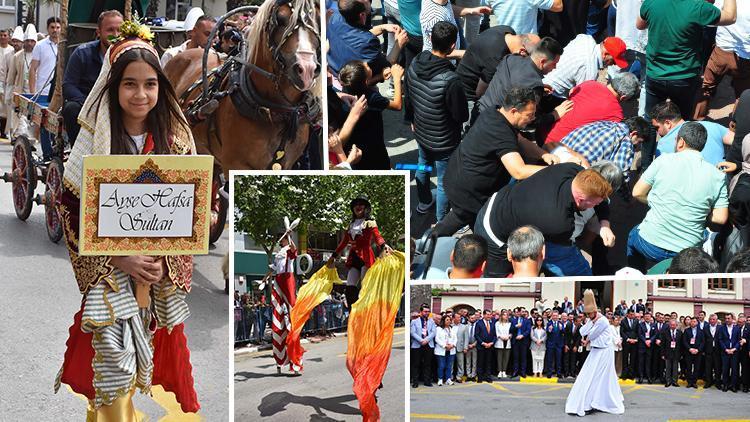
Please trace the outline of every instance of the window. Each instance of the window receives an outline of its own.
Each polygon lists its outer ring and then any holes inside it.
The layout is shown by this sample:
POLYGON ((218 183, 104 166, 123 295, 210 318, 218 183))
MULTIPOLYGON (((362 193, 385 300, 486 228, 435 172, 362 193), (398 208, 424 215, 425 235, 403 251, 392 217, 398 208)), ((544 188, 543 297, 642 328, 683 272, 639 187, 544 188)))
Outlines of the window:
POLYGON ((730 278, 708 278, 708 290, 717 290, 734 291, 734 279, 730 278))
POLYGON ((686 289, 686 279, 662 279, 658 281, 658 287, 666 289, 686 289))

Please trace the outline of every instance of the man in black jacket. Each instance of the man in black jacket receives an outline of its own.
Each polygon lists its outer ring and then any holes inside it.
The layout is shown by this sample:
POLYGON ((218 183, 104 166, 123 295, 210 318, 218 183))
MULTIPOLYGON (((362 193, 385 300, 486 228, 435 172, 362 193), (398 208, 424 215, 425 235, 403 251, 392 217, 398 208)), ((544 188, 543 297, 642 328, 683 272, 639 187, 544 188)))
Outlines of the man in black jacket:
POLYGON ((654 341, 653 345, 654 349, 652 352, 652 374, 655 380, 657 379, 663 383, 665 382, 664 373, 664 361, 662 358, 662 351, 661 334, 668 326, 668 324, 664 322, 664 315, 657 311, 654 325, 656 333, 654 337, 654 341))
POLYGON ((662 356, 665 361, 665 379, 666 377, 665 387, 673 386, 677 387, 678 368, 678 364, 681 354, 681 344, 682 334, 678 328, 677 330, 677 319, 671 319, 669 323, 669 327, 662 332, 661 340, 662 346, 662 356))
POLYGON ((620 328, 620 333, 622 340, 622 368, 621 379, 635 379, 637 371, 638 329, 638 323, 635 318, 634 311, 629 309, 625 318, 621 321, 620 328))
MULTIPOLYGON (((468 118, 468 109, 467 102, 460 79, 455 72, 455 66, 445 57, 454 50, 457 31, 456 26, 448 22, 439 22, 434 25, 431 36, 433 51, 423 51, 412 61, 406 76, 406 120, 411 121, 418 145, 419 165, 435 166, 437 174, 436 218, 438 222, 448 213, 448 201, 443 188, 443 179, 449 158, 460 142, 462 125, 468 118)), ((416 212, 425 213, 433 201, 431 190, 430 172, 418 170, 415 176, 419 202, 416 212)))
POLYGON ((654 341, 656 337, 656 327, 652 320, 652 316, 650 312, 646 312, 644 316, 644 320, 637 325, 638 346, 638 376, 637 383, 641 384, 645 378, 650 385, 653 381, 651 367, 652 355, 655 348, 654 341))
POLYGON ((721 326, 718 322, 718 318, 716 314, 710 314, 708 323, 704 328, 704 346, 705 364, 704 379, 705 383, 704 388, 709 388, 715 384, 721 389, 721 379, 722 369, 721 352, 718 340, 718 331, 721 326))
POLYGON ((682 342, 685 359, 685 371, 688 387, 697 388, 697 378, 700 371, 700 357, 704 347, 704 334, 698 326, 698 319, 687 316, 685 323, 690 325, 683 331, 682 342))
POLYGON ((563 361, 564 375, 567 377, 573 377, 577 376, 577 351, 581 341, 580 326, 575 319, 575 317, 572 313, 568 315, 568 320, 565 326, 564 339, 564 348, 563 361))

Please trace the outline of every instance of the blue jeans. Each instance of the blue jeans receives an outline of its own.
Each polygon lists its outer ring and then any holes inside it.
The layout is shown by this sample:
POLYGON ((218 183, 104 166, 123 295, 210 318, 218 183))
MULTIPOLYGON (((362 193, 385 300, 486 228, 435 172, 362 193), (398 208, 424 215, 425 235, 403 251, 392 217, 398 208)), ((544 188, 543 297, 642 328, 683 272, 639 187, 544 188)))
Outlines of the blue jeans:
MULTIPOLYGON (((448 163, 453 150, 444 152, 432 152, 419 145, 418 148, 418 164, 432 166, 436 169, 437 177, 437 183, 436 216, 438 222, 442 220, 448 212, 448 206, 449 202, 443 188, 443 179, 448 163)), ((433 196, 430 181, 430 173, 422 170, 418 170, 415 175, 419 204, 423 207, 429 206, 433 200, 433 196)))
POLYGON ((554 276, 592 276, 592 271, 590 266, 583 256, 579 248, 575 245, 567 246, 560 245, 548 242, 545 242, 545 259, 542 267, 545 273, 554 276))
POLYGON ((437 355, 437 360, 438 370, 437 375, 439 380, 448 381, 446 380, 452 379, 452 372, 453 362, 456 356, 446 351, 447 355, 437 355))
POLYGON ((646 272, 647 266, 647 260, 657 263, 661 261, 675 256, 677 252, 670 251, 657 246, 650 243, 641 237, 639 231, 639 226, 635 226, 629 233, 626 251, 628 266, 635 268, 644 273, 646 272))

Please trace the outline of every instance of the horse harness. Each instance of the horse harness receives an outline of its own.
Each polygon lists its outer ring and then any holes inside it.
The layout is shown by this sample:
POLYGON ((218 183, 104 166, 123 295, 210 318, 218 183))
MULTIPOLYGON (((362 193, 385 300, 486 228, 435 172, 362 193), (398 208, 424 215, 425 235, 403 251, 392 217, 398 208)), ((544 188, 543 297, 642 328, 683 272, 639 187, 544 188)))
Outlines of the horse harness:
MULTIPOLYGON (((281 93, 280 84, 281 77, 235 56, 231 56, 220 66, 211 70, 207 76, 210 82, 208 91, 202 93, 188 108, 186 114, 190 123, 194 125, 203 120, 201 116, 203 110, 210 109, 207 128, 207 139, 214 133, 220 144, 223 144, 216 126, 216 118, 213 112, 220 101, 229 96, 234 106, 242 117, 255 121, 263 121, 273 124, 281 124, 281 141, 274 152, 272 160, 267 169, 281 170, 287 142, 294 143, 298 129, 301 124, 314 124, 321 112, 319 99, 309 91, 305 92, 301 101, 295 105, 279 103, 263 98, 249 77, 252 72, 274 82, 276 92, 281 93)), ((288 38, 301 26, 311 28, 318 38, 317 31, 306 14, 295 12, 289 1, 289 6, 297 17, 294 25, 287 26, 279 43, 275 46, 269 46, 275 65, 280 68, 276 70, 281 74, 286 70, 281 48, 288 38)), ((180 103, 184 103, 192 92, 203 83, 201 78, 186 90, 180 98, 180 103)), ((271 13, 273 17, 267 24, 266 33, 270 35, 277 24, 275 13, 271 13)), ((274 9, 288 2, 285 0, 278 0, 274 9)))

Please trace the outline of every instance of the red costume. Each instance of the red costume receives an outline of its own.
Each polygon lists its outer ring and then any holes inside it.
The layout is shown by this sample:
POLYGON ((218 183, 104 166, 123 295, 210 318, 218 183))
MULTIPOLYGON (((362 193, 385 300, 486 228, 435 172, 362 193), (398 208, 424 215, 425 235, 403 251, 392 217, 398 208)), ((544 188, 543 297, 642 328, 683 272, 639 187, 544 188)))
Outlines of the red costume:
POLYGON ((352 245, 346 261, 346 267, 350 268, 354 266, 354 256, 355 254, 364 264, 368 268, 372 266, 375 261, 375 255, 371 246, 373 239, 380 248, 385 244, 385 241, 379 232, 375 220, 363 220, 361 233, 356 234, 353 238, 352 233, 356 221, 350 224, 342 240, 336 249, 334 255, 338 256, 341 252, 348 244, 352 245))

